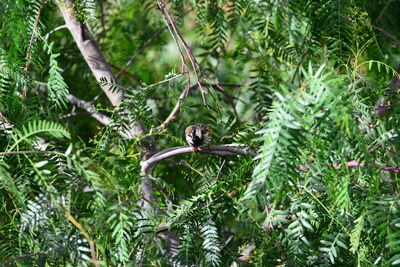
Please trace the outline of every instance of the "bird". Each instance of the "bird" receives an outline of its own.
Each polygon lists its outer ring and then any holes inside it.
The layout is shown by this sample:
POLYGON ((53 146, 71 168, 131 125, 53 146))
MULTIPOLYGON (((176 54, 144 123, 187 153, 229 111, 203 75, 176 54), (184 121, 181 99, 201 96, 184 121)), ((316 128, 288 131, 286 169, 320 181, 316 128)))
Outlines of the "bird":
POLYGON ((197 152, 199 147, 203 147, 208 146, 211 142, 211 135, 212 129, 210 125, 206 124, 199 123, 192 125, 188 126, 185 130, 185 134, 186 140, 189 145, 193 147, 193 152, 197 152))

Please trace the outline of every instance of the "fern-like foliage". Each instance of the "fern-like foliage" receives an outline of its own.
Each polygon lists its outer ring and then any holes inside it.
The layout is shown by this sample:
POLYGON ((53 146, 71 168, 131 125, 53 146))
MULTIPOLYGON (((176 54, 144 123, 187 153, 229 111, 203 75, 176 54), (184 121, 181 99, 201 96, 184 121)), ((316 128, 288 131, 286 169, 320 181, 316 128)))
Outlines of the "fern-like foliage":
POLYGON ((381 197, 383 198, 374 201, 370 210, 368 211, 371 216, 371 220, 370 222, 375 228, 379 237, 383 238, 384 242, 384 247, 387 249, 384 258, 377 257, 375 260, 375 265, 382 261, 385 263, 392 265, 396 265, 400 263, 400 256, 398 248, 398 245, 400 241, 400 234, 399 219, 398 212, 399 202, 397 198, 389 197, 381 197))
POLYGON ((132 237, 134 233, 134 228, 135 224, 131 221, 133 217, 129 209, 122 207, 115 206, 110 209, 110 214, 112 214, 107 220, 107 224, 109 224, 111 229, 113 229, 111 235, 112 240, 115 240, 115 249, 111 252, 116 263, 118 262, 125 263, 129 261, 129 244, 132 237))
POLYGON ((254 197, 264 185, 269 189, 276 188, 283 188, 289 181, 282 180, 282 169, 296 171, 298 170, 298 166, 295 166, 296 158, 293 154, 293 147, 300 147, 304 141, 305 135, 304 135, 306 123, 312 122, 310 118, 306 118, 305 114, 314 116, 318 113, 321 106, 326 106, 332 103, 332 93, 326 89, 332 86, 330 84, 329 74, 323 74, 324 66, 322 66, 314 73, 309 68, 309 78, 310 90, 303 89, 297 94, 292 94, 288 92, 286 96, 277 93, 270 114, 268 115, 269 119, 267 126, 264 130, 258 132, 264 136, 264 144, 259 154, 260 162, 254 171, 254 179, 247 190, 245 197, 247 199, 254 197), (270 179, 268 173, 273 173, 270 179), (284 159, 289 161, 283 163, 284 159))
POLYGON ((26 126, 24 125, 20 131, 16 129, 14 134, 12 137, 14 140, 14 142, 7 151, 11 151, 18 146, 21 142, 25 141, 29 141, 32 136, 34 135, 46 133, 56 138, 61 138, 63 137, 70 138, 70 134, 63 126, 59 124, 54 122, 40 121, 31 121, 26 126))
POLYGON ((87 22, 93 20, 97 18, 96 9, 96 4, 94 0, 78 0, 74 3, 77 13, 77 17, 83 22, 87 22))
POLYGON ((205 265, 213 266, 217 266, 219 265, 221 261, 220 257, 220 245, 218 241, 218 236, 217 229, 215 225, 212 221, 208 221, 203 227, 201 230, 202 236, 204 239, 203 244, 203 248, 205 251, 205 265))
POLYGON ((48 52, 50 56, 50 60, 49 65, 50 65, 48 81, 48 97, 49 101, 53 103, 56 108, 65 108, 67 103, 66 102, 66 98, 68 94, 68 88, 61 74, 62 69, 58 65, 56 59, 60 54, 53 54, 51 51, 53 44, 48 44, 48 52))
POLYGON ((340 254, 340 250, 348 250, 348 246, 344 243, 346 243, 346 237, 342 234, 339 233, 335 235, 329 234, 328 234, 322 237, 321 241, 322 245, 319 249, 328 259, 329 257, 329 261, 333 264, 335 263, 335 259, 341 256, 340 254))
POLYGON ((227 22, 225 12, 222 5, 223 5, 225 1, 212 1, 208 6, 208 18, 210 25, 211 31, 209 40, 210 46, 207 50, 211 51, 213 55, 217 55, 225 51, 225 44, 227 40, 227 28, 226 26, 227 22))

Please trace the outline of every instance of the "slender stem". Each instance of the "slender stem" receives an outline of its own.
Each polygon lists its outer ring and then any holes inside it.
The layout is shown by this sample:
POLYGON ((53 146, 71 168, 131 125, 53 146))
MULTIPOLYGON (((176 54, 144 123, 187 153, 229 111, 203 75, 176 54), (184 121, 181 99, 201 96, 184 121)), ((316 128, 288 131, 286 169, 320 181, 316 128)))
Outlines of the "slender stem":
POLYGON ((83 100, 71 94, 69 94, 68 96, 67 94, 67 99, 73 104, 80 108, 82 108, 86 110, 90 115, 102 124, 106 126, 110 125, 112 123, 112 119, 105 115, 101 113, 95 108, 93 107, 91 103, 83 100))
POLYGON ((196 82, 198 85, 201 92, 203 103, 203 105, 209 108, 207 104, 205 94, 209 93, 203 88, 203 87, 201 82, 199 78, 198 72, 200 72, 203 76, 203 73, 200 66, 193 55, 193 54, 190 48, 178 30, 173 20, 167 10, 164 3, 160 0, 156 0, 162 13, 167 23, 167 25, 174 39, 177 44, 179 51, 181 55, 182 61, 184 61, 184 58, 178 44, 176 40, 176 36, 178 38, 184 48, 187 55, 191 63, 193 70, 196 82))
POLYGON ((31 253, 19 255, 15 257, 2 262, 2 264, 7 265, 12 262, 22 258, 37 256, 43 255, 47 255, 49 253, 40 252, 38 253, 31 253))
POLYGON ((187 73, 188 72, 183 72, 185 73, 180 73, 175 75, 171 77, 158 82, 147 86, 143 88, 142 89, 142 90, 146 90, 150 88, 154 87, 163 83, 165 83, 173 80, 178 78, 187 73))
POLYGON ((327 213, 332 220, 337 222, 338 226, 339 224, 345 232, 348 233, 348 231, 346 227, 337 219, 323 203, 311 192, 304 186, 298 186, 301 188, 307 193, 312 196, 315 200, 327 213))
POLYGON ((128 61, 121 69, 117 74, 116 76, 118 79, 133 62, 136 58, 138 56, 157 38, 160 34, 164 32, 164 30, 168 27, 163 27, 152 35, 145 43, 145 44, 141 47, 132 55, 128 61))
POLYGON ((62 29, 66 29, 67 27, 68 26, 64 24, 64 25, 59 26, 55 28, 46 34, 45 33, 44 39, 48 39, 49 35, 53 33, 62 29))
POLYGON ((176 38, 176 36, 172 28, 172 22, 168 19, 164 9, 164 5, 161 1, 157 0, 157 2, 162 13, 168 29, 175 42, 178 49, 179 54, 180 54, 182 65, 182 71, 186 71, 187 70, 187 66, 184 55, 183 54, 178 42, 176 38))
POLYGON ((0 118, 1 118, 5 121, 1 122, 0 123, 1 128, 0 129, 13 128, 14 126, 14 125, 10 123, 10 122, 2 113, 1 111, 0 114, 0 118))
POLYGON ((40 151, 14 151, 4 152, 0 152, 0 156, 10 155, 19 154, 49 154, 64 155, 63 153, 55 151, 42 151, 38 150, 40 151))
POLYGON ((69 211, 61 207, 57 207, 61 210, 64 211, 69 221, 77 228, 78 228, 84 237, 89 243, 91 254, 92 259, 93 263, 96 267, 100 267, 99 263, 97 262, 95 245, 93 240, 91 239, 89 235, 80 223, 73 217, 69 211))
POLYGON ((388 7, 392 2, 392 0, 388 0, 385 5, 381 10, 375 21, 375 22, 379 22, 379 21, 385 12, 388 7))
POLYGON ((392 35, 387 32, 383 29, 379 27, 375 26, 372 26, 374 29, 380 32, 388 38, 396 43, 397 46, 400 47, 400 41, 398 40, 392 35))
MULTIPOLYGON (((156 128, 156 130, 161 131, 171 122, 175 119, 179 113, 181 108, 184 103, 186 98, 191 90, 199 85, 196 83, 184 89, 180 95, 178 99, 176 104, 171 112, 164 121, 163 123, 156 128)), ((236 98, 228 92, 219 87, 217 84, 208 84, 211 86, 222 92, 226 97, 229 101, 230 100, 236 98)), ((219 85, 230 87, 238 87, 242 86, 241 84, 223 83, 219 85)), ((234 103, 230 103, 233 105, 233 107, 236 114, 236 109, 234 108, 234 103)))
MULTIPOLYGON (((34 25, 31 36, 27 52, 25 59, 26 60, 25 65, 24 71, 26 71, 27 72, 29 68, 29 64, 30 56, 34 38, 35 38, 37 30, 37 28, 41 13, 44 6, 47 2, 47 0, 44 0, 41 5, 38 13, 35 20, 34 25)), ((25 84, 23 91, 23 97, 26 98, 27 94, 27 87, 25 84)))

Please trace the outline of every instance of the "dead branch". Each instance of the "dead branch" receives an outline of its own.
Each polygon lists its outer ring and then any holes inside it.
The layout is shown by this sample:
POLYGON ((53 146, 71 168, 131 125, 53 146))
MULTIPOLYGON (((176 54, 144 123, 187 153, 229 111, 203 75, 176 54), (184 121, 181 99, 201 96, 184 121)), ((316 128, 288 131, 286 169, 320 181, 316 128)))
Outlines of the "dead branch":
POLYGON ((199 78, 198 72, 204 76, 200 66, 197 61, 192 52, 190 48, 178 30, 173 20, 165 6, 165 5, 161 0, 157 0, 157 2, 166 22, 171 34, 173 37, 178 47, 179 52, 180 52, 183 66, 187 66, 186 65, 184 58, 176 38, 178 38, 184 49, 191 63, 193 70, 196 82, 198 85, 201 92, 203 102, 204 106, 209 107, 207 104, 205 95, 208 93, 203 87, 201 82, 199 78))

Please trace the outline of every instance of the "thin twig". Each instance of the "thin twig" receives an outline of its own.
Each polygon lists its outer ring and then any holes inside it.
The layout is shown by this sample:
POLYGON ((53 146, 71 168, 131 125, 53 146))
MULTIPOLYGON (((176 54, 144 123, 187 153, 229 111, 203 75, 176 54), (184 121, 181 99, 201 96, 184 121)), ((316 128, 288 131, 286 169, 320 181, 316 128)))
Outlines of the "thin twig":
POLYGON ((101 11, 101 25, 102 29, 100 33, 99 34, 99 40, 100 42, 103 38, 106 31, 105 25, 106 23, 107 7, 107 2, 103 3, 100 3, 101 11))
POLYGON ((301 65, 308 54, 308 50, 309 52, 308 48, 303 54, 297 66, 296 67, 295 73, 293 75, 291 82, 291 84, 293 84, 295 80, 295 78, 299 71, 301 65))
POLYGON ((95 108, 93 107, 91 103, 83 100, 71 94, 69 94, 68 96, 67 94, 67 98, 70 102, 78 107, 85 109, 90 115, 102 124, 106 126, 110 125, 112 123, 112 119, 105 115, 101 113, 95 108))
MULTIPOLYGON (((154 87, 159 85, 163 83, 169 82, 178 78, 187 73, 179 73, 175 75, 168 78, 147 86, 141 88, 143 91, 154 87)), ((98 99, 102 94, 101 92, 89 102, 87 102, 93 105, 98 99)), ((119 88, 122 88, 122 86, 119 86, 119 88)))
MULTIPOLYGON (((157 1, 157 2, 161 10, 168 29, 170 33, 173 38, 179 53, 181 60, 181 65, 182 63, 181 70, 182 72, 186 72, 187 74, 187 80, 186 95, 188 94, 190 85, 190 73, 185 58, 181 49, 178 41, 174 32, 173 31, 172 26, 167 18, 167 17, 162 8, 163 4, 159 2, 157 1)), ((174 117, 175 116, 169 116, 166 121, 171 121, 174 117)), ((176 106, 175 106, 174 110, 178 108, 177 113, 179 110, 179 100, 176 106)), ((165 128, 166 124, 165 123, 164 127, 159 128, 161 129, 165 128)), ((174 113, 174 112, 175 111, 171 112, 174 113)))
POLYGON ((182 61, 184 62, 184 58, 178 44, 176 40, 176 36, 179 39, 186 52, 187 55, 191 63, 193 70, 196 82, 198 85, 201 92, 203 103, 205 107, 210 108, 207 104, 205 94, 209 93, 203 88, 203 87, 199 78, 198 71, 203 74, 203 73, 200 66, 193 55, 193 54, 190 48, 178 30, 173 20, 167 10, 164 3, 160 0, 156 0, 162 13, 165 19, 169 29, 178 46, 181 56, 182 61))
POLYGON ((168 29, 170 33, 174 40, 179 52, 182 64, 182 72, 186 71, 188 70, 185 58, 183 54, 179 44, 176 38, 176 36, 173 30, 172 25, 172 24, 168 19, 165 12, 164 8, 164 4, 158 0, 157 1, 157 2, 163 15, 165 21, 168 29))
MULTIPOLYGON (((338 164, 335 163, 331 164, 321 164, 324 165, 330 166, 336 169, 339 169, 344 166, 347 167, 365 167, 368 165, 367 164, 363 162, 359 162, 355 160, 353 160, 344 164, 344 165, 340 163, 338 164)), ((380 165, 373 164, 369 165, 372 166, 380 170, 384 170, 389 172, 400 173, 400 168, 393 167, 380 165)), ((307 170, 307 169, 311 168, 311 165, 307 164, 308 165, 300 165, 299 169, 303 171, 307 170)))
POLYGON ((63 75, 72 67, 72 63, 68 63, 67 66, 64 67, 61 73, 61 75, 63 75))
POLYGON ((38 253, 32 253, 19 255, 15 257, 2 262, 1 264, 7 265, 12 262, 22 258, 37 256, 43 255, 47 255, 49 253, 40 252, 38 253))
POLYGON ((56 151, 46 151, 38 150, 34 150, 32 151, 16 151, 0 152, 0 156, 10 155, 17 154, 54 154, 59 155, 63 153, 56 151))
MULTIPOLYGON (((183 46, 190 61, 193 69, 196 82, 198 84, 201 94, 204 107, 210 108, 207 103, 206 97, 205 95, 209 92, 205 90, 203 86, 208 86, 209 84, 200 81, 199 74, 201 75, 204 80, 206 80, 206 76, 203 71, 200 65, 195 58, 191 49, 177 28, 165 5, 161 0, 157 0, 157 2, 166 22, 171 34, 173 37, 177 45, 183 62, 184 62, 184 58, 181 51, 178 43, 177 42, 176 37, 178 38, 183 46)), ((223 92, 224 90, 215 80, 214 83, 213 88, 217 88, 223 92)), ((234 111, 236 112, 235 106, 233 106, 234 111)), ((188 81, 188 85, 191 83, 188 81)), ((190 77, 188 74, 188 79, 190 77)))
MULTIPOLYGON (((295 78, 297 74, 299 71, 300 67, 308 53, 308 50, 310 49, 306 49, 306 50, 303 54, 298 64, 297 65, 291 81, 291 84, 293 84, 295 80, 295 78)), ((301 43, 300 51, 302 50, 307 40, 307 38, 306 36, 303 40, 302 45, 301 43)))
POLYGON ((79 115, 91 115, 91 113, 87 112, 70 112, 69 114, 63 115, 58 118, 62 119, 67 118, 79 115))
MULTIPOLYGON (((86 110, 88 114, 102 124, 106 126, 109 126, 113 123, 113 119, 105 115, 100 112, 94 107, 93 106, 91 102, 88 102, 78 98, 71 94, 67 94, 67 98, 70 102, 71 103, 81 108, 86 110)), ((131 129, 122 129, 118 130, 119 135, 120 135, 125 138, 130 139, 131 139, 138 136, 144 136, 142 131, 141 133, 139 129, 133 128, 131 129)))
MULTIPOLYGON (((269 210, 268 205, 265 200, 266 199, 263 199, 264 201, 265 212, 267 219, 270 213, 269 210)), ((272 231, 274 228, 272 222, 273 221, 269 221, 269 227, 272 231)))
POLYGON ((380 144, 377 145, 372 148, 368 150, 368 153, 372 153, 379 149, 379 147, 380 149, 382 145, 380 144))
POLYGON ((156 32, 146 41, 144 45, 137 50, 135 52, 130 58, 127 62, 116 75, 116 78, 119 78, 124 72, 133 62, 136 58, 138 56, 164 31, 167 27, 165 27, 160 29, 156 32))
POLYGON ((67 25, 65 24, 60 26, 59 26, 55 28, 46 34, 45 34, 44 38, 45 40, 48 39, 49 35, 53 33, 62 29, 66 29, 67 27, 67 25))
POLYGON ((1 122, 0 125, 2 130, 8 128, 13 128, 14 126, 15 125, 11 124, 9 120, 4 116, 2 112, 0 112, 0 119, 1 117, 4 121, 5 122, 1 122))
POLYGON ((400 41, 398 40, 393 36, 381 28, 376 26, 372 26, 374 29, 380 32, 388 38, 396 43, 397 46, 400 47, 400 41))
MULTIPOLYGON (((221 86, 224 86, 224 84, 222 83, 216 83, 214 84, 206 84, 209 86, 215 89, 220 92, 225 96, 226 100, 233 110, 236 118, 239 122, 240 120, 240 118, 237 112, 236 107, 237 101, 240 100, 241 102, 245 102, 242 100, 239 99, 241 98, 233 96, 231 93, 223 89, 221 86)), ((238 84, 225 83, 225 85, 225 86, 236 87, 241 87, 244 85, 238 84)))
POLYGON ((185 161, 181 161, 177 163, 180 165, 182 165, 187 167, 193 171, 197 173, 201 176, 206 179, 209 185, 211 184, 211 182, 208 176, 207 176, 192 166, 186 162, 185 161))
POLYGON ((187 72, 183 72, 185 73, 179 73, 171 77, 158 82, 147 86, 142 88, 142 90, 146 90, 150 88, 154 87, 163 83, 165 83, 176 79, 180 77, 184 74, 187 74, 187 72))
MULTIPOLYGON (((176 104, 171 112, 161 125, 159 125, 156 129, 157 131, 161 131, 171 122, 176 118, 179 113, 181 108, 184 103, 184 102, 190 91, 194 88, 198 86, 198 84, 197 83, 185 88, 185 89, 180 95, 178 99, 176 104)), ((217 85, 218 84, 208 84, 211 86, 216 88, 224 94, 226 95, 227 99, 232 99, 235 97, 232 95, 228 92, 222 89, 222 92, 217 85)), ((223 83, 222 86, 235 87, 239 87, 243 85, 239 84, 223 83)), ((234 111, 236 112, 235 108, 234 111)))
MULTIPOLYGON (((206 83, 201 83, 205 86, 209 86, 215 89, 225 95, 227 99, 235 99, 238 101, 242 101, 240 102, 245 103, 243 100, 238 97, 234 96, 229 92, 223 89, 222 86, 229 87, 233 87, 233 88, 237 87, 241 87, 245 86, 243 84, 229 83, 216 83, 212 84, 206 83)), ((234 102, 233 104, 235 104, 234 102)))
MULTIPOLYGON (((174 120, 179 113, 180 111, 180 109, 186 98, 188 94, 193 87, 194 86, 188 86, 190 87, 186 87, 179 97, 177 102, 173 110, 172 111, 162 124, 156 128, 157 131, 161 131, 173 120, 174 120)), ((196 85, 197 87, 197 84, 196 85)))
POLYGON ((216 178, 217 181, 221 173, 223 167, 224 167, 226 160, 224 159, 218 171, 216 178))
POLYGON ((95 246, 94 242, 90 237, 81 224, 77 221, 75 219, 68 210, 65 209, 60 206, 57 207, 57 208, 65 212, 69 221, 77 228, 78 228, 84 237, 89 243, 91 254, 92 259, 93 263, 96 267, 100 267, 99 263, 97 262, 95 246))
POLYGON ((177 163, 180 165, 182 165, 187 167, 201 176, 205 178, 207 178, 207 176, 192 166, 186 162, 185 161, 181 161, 177 163))
POLYGON ((400 168, 396 168, 387 166, 377 166, 378 169, 387 171, 396 173, 400 173, 400 168))
MULTIPOLYGON (((27 54, 25 58, 26 62, 25 61, 25 66, 24 71, 27 72, 28 72, 29 67, 29 63, 32 45, 33 45, 33 41, 36 34, 37 28, 37 27, 42 10, 47 1, 48 0, 44 0, 41 5, 38 13, 35 20, 34 25, 31 36, 29 44, 27 51, 27 54)), ((27 87, 25 84, 23 91, 23 97, 26 98, 27 94, 27 87)))
MULTIPOLYGON (((148 39, 144 45, 137 50, 135 52, 130 58, 127 62, 119 71, 116 75, 116 78, 119 78, 128 68, 141 53, 158 37, 167 27, 163 27, 165 28, 162 28, 156 32, 148 39)), ((95 103, 103 94, 104 93, 102 90, 100 93, 95 96, 91 102, 91 103, 95 103)))

